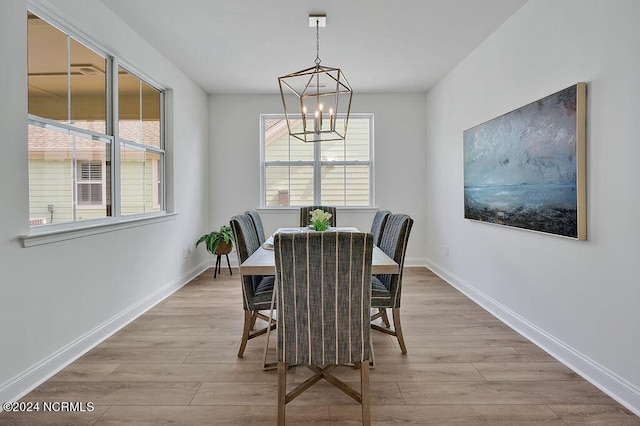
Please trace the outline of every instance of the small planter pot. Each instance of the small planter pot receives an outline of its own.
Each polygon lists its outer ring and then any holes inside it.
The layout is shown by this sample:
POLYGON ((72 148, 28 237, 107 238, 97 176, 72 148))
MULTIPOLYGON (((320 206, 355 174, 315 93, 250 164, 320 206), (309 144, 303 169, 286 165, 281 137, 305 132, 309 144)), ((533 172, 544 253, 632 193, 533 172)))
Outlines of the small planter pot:
POLYGON ((226 255, 232 252, 232 244, 227 242, 221 241, 216 249, 214 254, 217 255, 226 255))

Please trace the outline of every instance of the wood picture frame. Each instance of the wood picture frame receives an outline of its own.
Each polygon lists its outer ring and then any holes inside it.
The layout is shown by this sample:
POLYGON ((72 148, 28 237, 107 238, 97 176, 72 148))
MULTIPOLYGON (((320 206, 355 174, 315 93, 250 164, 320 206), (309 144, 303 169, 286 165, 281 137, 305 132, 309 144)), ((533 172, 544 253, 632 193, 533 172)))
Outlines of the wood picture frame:
POLYGON ((469 129, 463 131, 464 155, 464 218, 496 224, 583 240, 587 239, 586 212, 586 83, 581 82, 469 129))

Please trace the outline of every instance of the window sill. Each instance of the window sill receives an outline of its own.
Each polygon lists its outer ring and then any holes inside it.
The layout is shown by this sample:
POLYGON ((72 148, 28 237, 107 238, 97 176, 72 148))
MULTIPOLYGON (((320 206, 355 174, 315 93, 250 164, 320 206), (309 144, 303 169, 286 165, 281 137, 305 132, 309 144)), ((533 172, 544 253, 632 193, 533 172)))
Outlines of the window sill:
POLYGON ((34 229, 27 235, 20 236, 24 248, 79 238, 109 232, 140 226, 163 222, 175 219, 178 213, 166 213, 162 212, 151 216, 149 215, 126 218, 122 218, 116 221, 102 221, 84 224, 75 223, 53 229, 45 226, 41 228, 34 229))

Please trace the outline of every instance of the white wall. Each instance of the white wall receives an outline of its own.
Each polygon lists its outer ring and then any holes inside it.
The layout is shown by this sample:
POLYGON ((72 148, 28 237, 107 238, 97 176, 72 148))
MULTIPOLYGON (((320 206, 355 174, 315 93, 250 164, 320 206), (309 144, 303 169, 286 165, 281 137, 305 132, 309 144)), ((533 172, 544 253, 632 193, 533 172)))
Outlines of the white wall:
POLYGON ((637 129, 640 92, 640 2, 633 0, 531 0, 427 94, 427 186, 425 190, 428 205, 426 234, 428 265, 454 284, 635 411, 640 414, 640 281, 640 223, 637 217, 640 210, 640 166, 640 146, 637 129), (463 216, 463 164, 462 135, 464 130, 574 84, 580 81, 587 81, 587 143, 588 241, 579 241, 465 220, 463 216), (450 256, 445 256, 445 246, 450 246, 450 256))
MULTIPOLYGON (((375 187, 376 207, 410 215, 415 220, 407 251, 406 265, 424 265, 426 253, 425 230, 426 217, 425 188, 426 172, 424 162, 426 155, 425 136, 425 94, 360 94, 355 91, 353 100, 352 113, 374 113, 375 187)), ((214 95, 209 97, 210 125, 211 203, 210 207, 212 222, 215 228, 228 223, 232 216, 260 206, 260 114, 271 113, 282 113, 283 109, 280 95, 233 96, 229 95, 214 95)), ((286 210, 260 210, 266 233, 271 233, 279 227, 297 225, 299 221, 299 209, 286 210)), ((376 209, 352 210, 338 209, 339 224, 356 226, 364 230, 369 230, 376 209)))
POLYGON ((186 282, 211 260, 200 249, 183 260, 183 247, 192 247, 197 237, 208 228, 208 115, 207 95, 97 0, 55 0, 45 6, 60 13, 64 19, 160 83, 173 89, 169 141, 169 186, 176 191, 171 201, 178 214, 173 220, 23 249, 18 236, 29 233, 28 217, 26 0, 0 1, 0 56, 2 60, 0 83, 0 127, 2 135, 0 162, 0 273, 0 402, 13 400, 43 380, 77 356, 186 282))

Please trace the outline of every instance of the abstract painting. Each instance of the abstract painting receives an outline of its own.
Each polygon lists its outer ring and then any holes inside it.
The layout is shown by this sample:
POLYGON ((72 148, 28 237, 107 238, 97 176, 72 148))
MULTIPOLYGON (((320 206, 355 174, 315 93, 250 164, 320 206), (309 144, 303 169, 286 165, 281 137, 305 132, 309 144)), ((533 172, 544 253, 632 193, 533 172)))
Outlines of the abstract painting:
POLYGON ((586 239, 586 177, 585 166, 586 96, 586 82, 577 84, 474 127, 463 132, 464 149, 464 204, 465 218, 558 235, 582 240, 586 239))

